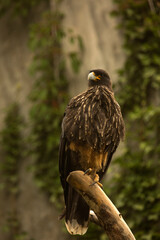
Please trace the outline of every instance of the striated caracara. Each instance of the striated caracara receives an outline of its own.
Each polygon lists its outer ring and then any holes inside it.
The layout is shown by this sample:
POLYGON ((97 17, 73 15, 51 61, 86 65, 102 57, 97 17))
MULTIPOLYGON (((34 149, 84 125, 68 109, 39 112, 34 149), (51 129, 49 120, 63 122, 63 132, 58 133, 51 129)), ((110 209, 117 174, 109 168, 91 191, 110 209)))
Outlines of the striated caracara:
POLYGON ((107 170, 111 161, 113 153, 114 153, 120 141, 124 136, 124 122, 122 116, 120 107, 116 100, 115 100, 110 79, 108 74, 103 70, 97 69, 89 72, 88 77, 88 89, 84 92, 72 98, 67 107, 64 116, 62 124, 62 131, 59 152, 59 167, 62 186, 64 190, 64 196, 66 208, 65 215, 65 221, 67 229, 70 234, 78 234, 82 235, 87 231, 89 218, 89 207, 83 199, 66 181, 66 179, 70 172, 76 170, 81 170, 85 171, 91 168, 95 174, 98 174, 100 181, 107 170))

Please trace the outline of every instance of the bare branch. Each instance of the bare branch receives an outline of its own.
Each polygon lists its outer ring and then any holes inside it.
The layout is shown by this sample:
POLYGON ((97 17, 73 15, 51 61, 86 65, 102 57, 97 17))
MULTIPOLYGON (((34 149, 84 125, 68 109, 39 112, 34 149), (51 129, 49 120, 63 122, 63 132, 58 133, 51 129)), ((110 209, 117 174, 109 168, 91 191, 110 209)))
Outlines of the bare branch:
POLYGON ((97 185, 99 184, 92 184, 94 183, 92 179, 82 171, 75 171, 70 173, 67 179, 68 182, 76 191, 80 193, 87 203, 97 216, 98 220, 94 217, 96 223, 100 223, 99 225, 103 227, 108 236, 110 240, 135 240, 135 238, 132 233, 128 226, 123 219, 122 216, 117 209, 113 204, 110 199, 106 196, 102 189, 97 185))
POLYGON ((88 217, 90 217, 90 221, 94 223, 99 226, 103 227, 100 223, 95 213, 91 210, 90 212, 90 216, 88 217))

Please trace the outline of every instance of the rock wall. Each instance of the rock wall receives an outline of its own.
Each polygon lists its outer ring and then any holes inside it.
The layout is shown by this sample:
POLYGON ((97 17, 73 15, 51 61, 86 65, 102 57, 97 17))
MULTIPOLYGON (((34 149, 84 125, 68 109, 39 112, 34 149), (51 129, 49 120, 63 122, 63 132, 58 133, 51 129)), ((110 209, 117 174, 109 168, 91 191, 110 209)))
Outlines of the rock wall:
MULTIPOLYGON (((117 79, 116 70, 123 64, 124 56, 121 48, 122 40, 120 34, 115 28, 117 24, 116 19, 110 17, 110 11, 114 8, 112 0, 79 0, 64 0, 61 5, 61 9, 65 16, 64 24, 66 28, 73 30, 75 34, 79 34, 83 40, 85 48, 83 55, 83 62, 79 75, 74 74, 68 62, 68 73, 70 77, 70 94, 74 95, 84 90, 87 86, 87 74, 90 69, 98 68, 102 68, 108 71, 114 83, 117 79)), ((32 85, 33 80, 30 76, 28 70, 32 59, 32 55, 28 48, 28 23, 16 19, 12 20, 10 14, 8 14, 0 19, 0 106, 0 130, 3 124, 4 109, 11 103, 16 100, 20 103, 23 115, 27 118, 30 104, 27 97, 32 85)), ((19 176, 20 180, 20 193, 17 200, 18 212, 22 227, 29 234, 28 237, 40 240, 63 239, 60 223, 57 220, 59 213, 50 205, 45 196, 35 185, 32 174, 27 169, 32 159, 27 159, 21 165, 19 176)), ((9 199, 0 192, 0 238, 7 240, 9 239, 7 235, 2 228, 4 226, 8 204, 12 204, 9 199)), ((65 55, 72 49, 68 41, 64 41, 63 49, 65 55)), ((54 8, 54 4, 50 5, 54 8)))
MULTIPOLYGON (((85 48, 83 56, 82 55, 83 63, 81 69, 80 74, 76 75, 70 70, 71 81, 70 90, 72 95, 76 94, 84 90, 87 86, 87 74, 89 70, 99 68, 106 70, 109 74, 114 83, 117 79, 117 75, 116 70, 120 68, 124 61, 124 54, 122 50, 122 39, 119 32, 115 29, 119 21, 115 18, 111 17, 110 13, 115 7, 112 0, 83 0, 79 1, 71 0, 64 0, 62 3, 62 12, 64 12, 65 18, 64 22, 65 28, 72 29, 74 33, 81 36, 83 40, 85 48)), ((71 45, 65 40, 64 47, 64 51, 66 55, 71 49, 71 45)))
POLYGON ((9 13, 0 19, 0 78, 0 113, 1 111, 0 125, 2 124, 3 114, 5 108, 14 101, 18 100, 21 104, 23 113, 26 115, 26 111, 28 106, 27 96, 31 88, 32 80, 29 75, 28 71, 31 60, 31 53, 27 47, 28 31, 28 24, 22 23, 18 18, 12 19, 12 15, 11 17, 9 13))
MULTIPOLYGON (((29 23, 31 22, 21 21, 17 18, 12 19, 11 15, 7 13, 0 21, 0 98, 0 129, 2 129, 5 110, 12 102, 17 101, 19 102, 23 116, 27 121, 28 112, 30 105, 28 97, 33 81, 29 73, 29 67, 31 63, 32 55, 28 47, 29 23)), ((21 163, 19 175, 19 187, 20 191, 17 198, 11 197, 0 191, 0 239, 7 240, 13 239, 9 232, 5 230, 6 228, 7 219, 12 212, 16 209, 18 218, 20 222, 22 230, 27 234, 25 239, 43 240, 58 239, 64 239, 61 229, 61 224, 58 220, 59 213, 49 202, 44 193, 39 190, 36 185, 32 173, 28 169, 32 162, 32 159, 27 159, 21 163)), ((2 158, 0 154, 0 162, 2 158)))

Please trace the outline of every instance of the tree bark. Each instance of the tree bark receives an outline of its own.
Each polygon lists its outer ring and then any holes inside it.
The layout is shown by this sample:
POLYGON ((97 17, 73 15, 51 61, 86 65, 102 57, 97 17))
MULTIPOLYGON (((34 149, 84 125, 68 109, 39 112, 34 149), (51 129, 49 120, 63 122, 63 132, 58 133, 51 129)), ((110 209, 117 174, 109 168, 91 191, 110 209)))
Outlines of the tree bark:
POLYGON ((99 225, 103 227, 110 240, 135 240, 135 238, 128 226, 123 219, 122 216, 117 209, 113 204, 110 199, 106 196, 102 189, 97 185, 99 184, 94 184, 93 180, 91 179, 89 175, 83 173, 85 172, 82 171, 74 171, 69 174, 67 181, 75 190, 81 194, 84 199, 97 216, 99 223, 99 225))

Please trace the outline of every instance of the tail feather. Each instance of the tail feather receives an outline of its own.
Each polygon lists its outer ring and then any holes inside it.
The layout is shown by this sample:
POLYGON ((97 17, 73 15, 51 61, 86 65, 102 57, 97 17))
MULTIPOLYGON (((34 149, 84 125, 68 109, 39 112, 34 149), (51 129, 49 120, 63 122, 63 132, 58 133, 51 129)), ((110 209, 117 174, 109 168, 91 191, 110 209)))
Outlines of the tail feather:
POLYGON ((89 216, 89 207, 81 196, 81 195, 76 192, 73 188, 69 186, 68 193, 66 200, 66 215, 65 219, 66 223, 66 227, 69 233, 73 235, 77 235, 75 234, 81 235, 85 234, 88 228, 89 216))
POLYGON ((85 222, 83 226, 78 223, 74 218, 73 220, 72 218, 71 223, 69 219, 66 223, 65 221, 66 227, 68 231, 71 235, 84 235, 86 232, 88 228, 88 222, 85 222))

